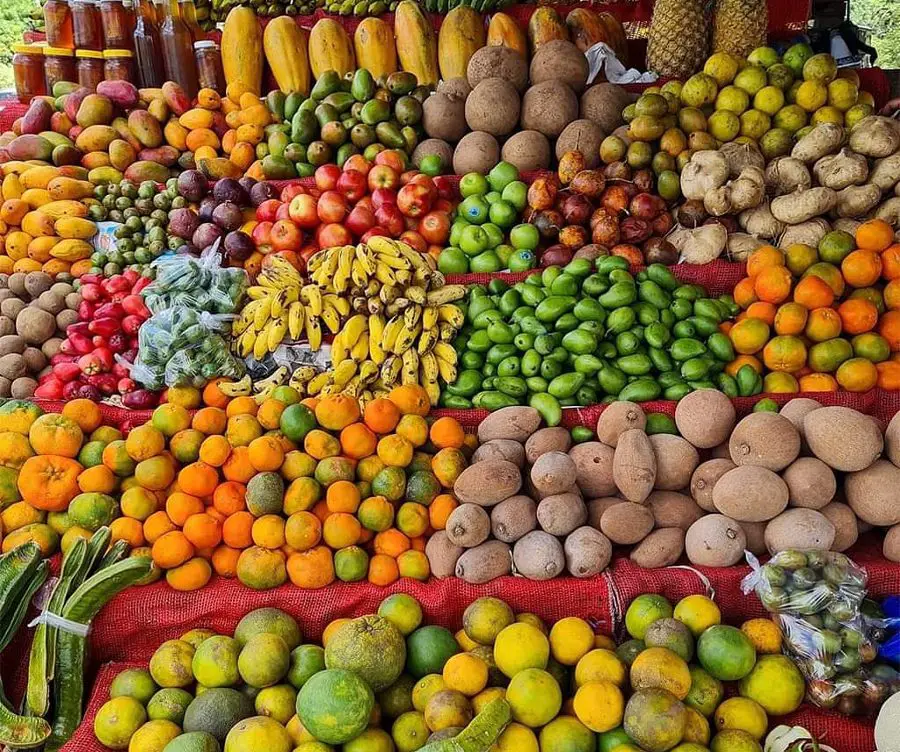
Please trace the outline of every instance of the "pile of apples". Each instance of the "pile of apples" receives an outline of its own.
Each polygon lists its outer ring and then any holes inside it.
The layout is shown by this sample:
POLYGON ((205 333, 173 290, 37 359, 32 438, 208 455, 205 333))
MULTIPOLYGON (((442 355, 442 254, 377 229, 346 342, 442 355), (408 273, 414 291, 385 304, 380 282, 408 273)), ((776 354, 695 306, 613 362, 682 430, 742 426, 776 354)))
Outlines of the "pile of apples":
POLYGON ((430 177, 414 170, 406 170, 406 155, 396 150, 383 150, 370 162, 360 155, 351 156, 342 167, 333 164, 322 165, 314 172, 315 188, 291 183, 283 189, 278 197, 265 200, 256 207, 256 223, 251 232, 256 249, 266 255, 276 253, 285 255, 300 268, 319 249, 363 242, 375 235, 388 236, 402 241, 421 252, 437 257, 449 238, 452 211, 459 197, 455 185, 444 177, 430 177))

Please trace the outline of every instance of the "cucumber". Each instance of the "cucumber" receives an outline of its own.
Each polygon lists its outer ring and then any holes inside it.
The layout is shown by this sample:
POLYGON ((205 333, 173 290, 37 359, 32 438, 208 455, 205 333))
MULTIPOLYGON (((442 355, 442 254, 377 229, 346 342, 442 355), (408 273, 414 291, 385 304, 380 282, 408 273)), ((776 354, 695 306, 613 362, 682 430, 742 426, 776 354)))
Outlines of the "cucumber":
POLYGON ((497 740, 511 720, 511 710, 508 702, 504 699, 500 698, 490 701, 481 712, 455 737, 425 745, 420 752, 479 752, 490 748, 497 740))
POLYGON ((124 540, 117 540, 110 548, 100 561, 97 569, 102 570, 126 558, 130 550, 129 544, 124 540))
POLYGON ((35 571, 41 559, 40 549, 36 543, 29 542, 14 549, 0 558, 0 618, 0 624, 5 622, 7 613, 10 609, 15 607, 19 592, 35 571))
POLYGON ((0 652, 8 646, 25 616, 34 596, 46 580, 49 573, 49 561, 41 560, 31 573, 29 578, 17 593, 13 608, 4 615, 4 620, 0 622, 0 652))
POLYGON ((16 748, 33 748, 41 745, 49 738, 51 731, 50 726, 43 718, 20 716, 15 714, 0 703, 0 745, 16 748))

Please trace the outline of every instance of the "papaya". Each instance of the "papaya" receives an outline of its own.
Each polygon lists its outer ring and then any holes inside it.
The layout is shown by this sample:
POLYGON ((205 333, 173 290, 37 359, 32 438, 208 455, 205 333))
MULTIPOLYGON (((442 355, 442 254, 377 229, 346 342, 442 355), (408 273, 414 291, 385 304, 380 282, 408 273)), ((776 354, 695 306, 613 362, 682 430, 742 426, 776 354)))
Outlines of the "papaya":
POLYGON ((438 80, 437 47, 433 28, 430 21, 425 16, 417 2, 413 0, 401 0, 395 11, 395 23, 394 30, 400 62, 402 69, 414 74, 419 85, 430 87, 436 85, 438 80))
POLYGON ((52 153, 53 145, 43 137, 35 134, 24 134, 18 136, 6 147, 12 160, 30 160, 37 159, 46 162, 50 160, 52 153))
POLYGON ((610 44, 606 29, 598 14, 587 8, 575 8, 566 15, 565 23, 568 29, 571 41, 583 52, 599 42, 610 44))
POLYGON ((50 252, 52 257, 70 262, 78 261, 79 260, 89 258, 94 251, 93 246, 88 242, 82 239, 63 239, 58 241, 50 252))
POLYGON ((361 21, 354 34, 354 48, 358 68, 367 70, 376 79, 387 76, 397 70, 397 51, 393 32, 389 24, 379 18, 369 17, 361 21))
POLYGON ((75 120, 77 124, 86 128, 93 125, 107 125, 112 121, 114 114, 112 101, 106 97, 98 94, 88 94, 81 102, 78 109, 75 120))
POLYGON ((139 99, 139 93, 137 88, 130 82, 123 80, 106 80, 99 83, 96 89, 96 93, 105 97, 118 107, 124 110, 130 110, 137 106, 139 99))
POLYGON ((82 181, 72 178, 61 176, 50 181, 47 187, 51 197, 54 201, 62 199, 73 199, 78 200, 87 198, 93 195, 93 187, 91 183, 87 181, 82 181))
POLYGON ((75 143, 76 147, 85 152, 105 151, 113 140, 118 137, 116 130, 108 125, 97 124, 86 127, 78 136, 75 143))
POLYGON ((151 149, 143 149, 137 155, 139 160, 144 160, 158 163, 167 167, 171 167, 175 165, 180 155, 179 150, 169 145, 164 145, 151 149))
POLYGON ((532 56, 540 46, 546 42, 559 39, 564 40, 569 40, 568 29, 555 9, 548 6, 540 6, 533 12, 528 24, 528 36, 532 56))
POLYGON ((119 170, 108 165, 96 167, 89 172, 89 181, 95 185, 109 184, 121 182, 123 178, 123 173, 119 170))
POLYGON ((58 238, 54 236, 40 236, 33 239, 27 246, 27 258, 42 263, 51 260, 51 251, 54 246, 58 242, 58 238))
POLYGON ((230 90, 233 84, 245 91, 251 91, 259 95, 262 87, 262 70, 264 61, 262 35, 255 12, 249 7, 235 7, 228 13, 222 33, 221 47, 229 52, 223 56, 223 66, 226 84, 230 90))
POLYGON ((504 46, 519 52, 527 62, 528 56, 528 48, 526 36, 515 20, 505 13, 497 13, 492 16, 488 27, 486 43, 489 46, 504 46))
POLYGON ((45 99, 41 97, 34 97, 31 102, 28 109, 22 119, 20 128, 23 134, 36 134, 50 129, 50 121, 54 111, 53 106, 45 99))
POLYGON ((343 27, 335 20, 328 18, 323 18, 316 22, 310 33, 308 44, 310 65, 313 75, 317 80, 325 71, 332 70, 342 77, 356 68, 355 57, 351 41, 343 27))
POLYGON ((69 216, 63 216, 56 220, 54 224, 54 230, 59 237, 65 239, 76 239, 87 240, 94 236, 97 231, 97 227, 95 223, 88 219, 69 216))
POLYGON ((467 6, 460 5, 451 10, 445 17, 440 28, 438 40, 438 58, 441 76, 443 80, 466 77, 468 62, 472 55, 486 43, 483 17, 479 13, 467 6))
POLYGON ((128 128, 140 144, 144 147, 154 148, 160 146, 163 141, 162 127, 159 122, 155 119, 145 110, 133 110, 128 116, 128 128))
POLYGON ((626 33, 622 24, 615 16, 608 12, 601 12, 597 14, 606 29, 607 36, 610 40, 609 44, 612 48, 621 62, 627 64, 628 58, 628 46, 626 33))
POLYGON ((20 178, 20 182, 24 189, 35 188, 47 188, 50 181, 59 175, 59 169, 55 166, 34 167, 23 173, 20 178))
POLYGON ((137 183, 147 180, 152 180, 159 183, 163 183, 169 178, 169 171, 167 167, 158 163, 145 160, 140 160, 129 166, 124 172, 125 179, 137 183))
POLYGON ((79 217, 82 218, 86 217, 88 212, 88 206, 77 200, 56 200, 41 205, 41 212, 51 217, 55 220, 65 216, 79 217))
POLYGON ((40 237, 51 237, 55 235, 54 219, 49 215, 38 210, 26 213, 22 220, 21 226, 22 230, 33 238, 40 237))
POLYGON ((263 34, 263 46, 266 59, 273 74, 280 91, 284 93, 298 92, 308 96, 311 85, 307 33, 288 16, 281 16, 269 21, 263 34))

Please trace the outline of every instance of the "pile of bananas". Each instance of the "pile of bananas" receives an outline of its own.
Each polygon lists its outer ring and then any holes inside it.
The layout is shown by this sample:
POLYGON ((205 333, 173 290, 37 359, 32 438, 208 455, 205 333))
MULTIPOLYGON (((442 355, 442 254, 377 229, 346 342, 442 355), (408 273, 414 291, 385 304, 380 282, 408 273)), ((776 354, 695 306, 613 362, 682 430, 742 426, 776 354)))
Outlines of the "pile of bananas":
POLYGON ((331 345, 331 370, 320 372, 305 366, 294 371, 289 383, 306 395, 351 393, 364 402, 388 392, 396 384, 421 384, 434 404, 440 396, 439 378, 450 384, 456 379, 456 352, 450 343, 465 321, 462 311, 453 303, 466 295, 464 285, 445 285, 443 275, 435 269, 433 260, 401 242, 376 235, 365 244, 324 249, 311 258, 308 265, 309 283, 287 262, 277 256, 259 275, 256 286, 248 288, 250 300, 234 325, 234 349, 242 358, 252 354, 258 360, 276 349, 285 339, 298 340, 304 335, 312 351, 321 349, 324 328, 334 336, 331 345))

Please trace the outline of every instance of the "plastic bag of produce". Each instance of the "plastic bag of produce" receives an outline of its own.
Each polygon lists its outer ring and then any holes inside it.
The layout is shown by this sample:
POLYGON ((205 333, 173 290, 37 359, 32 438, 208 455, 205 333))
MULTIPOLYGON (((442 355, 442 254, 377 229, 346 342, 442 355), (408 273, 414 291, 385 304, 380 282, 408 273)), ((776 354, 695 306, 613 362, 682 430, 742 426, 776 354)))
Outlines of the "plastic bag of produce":
POLYGON ((154 314, 177 306, 186 306, 197 310, 217 314, 230 314, 237 310, 249 284, 248 276, 242 268, 222 267, 222 256, 218 253, 219 241, 198 257, 184 254, 167 255, 156 259, 152 265, 156 275, 155 281, 144 290, 145 303, 154 314))
POLYGON ((892 690, 896 672, 888 666, 876 664, 878 646, 873 626, 860 609, 866 595, 867 573, 844 554, 817 550, 804 551, 786 550, 777 554, 764 566, 748 552, 747 559, 753 571, 742 580, 742 590, 746 593, 754 591, 783 632, 783 650, 793 658, 807 681, 807 697, 814 704, 849 714, 873 714, 892 690))
POLYGON ((234 314, 215 314, 182 305, 177 305, 156 313, 142 325, 138 337, 138 357, 131 372, 131 378, 150 389, 158 390, 167 387, 192 385, 199 388, 216 376, 239 378, 245 373, 243 363, 231 354, 226 340, 222 335, 230 331, 230 322, 235 318, 234 314))

